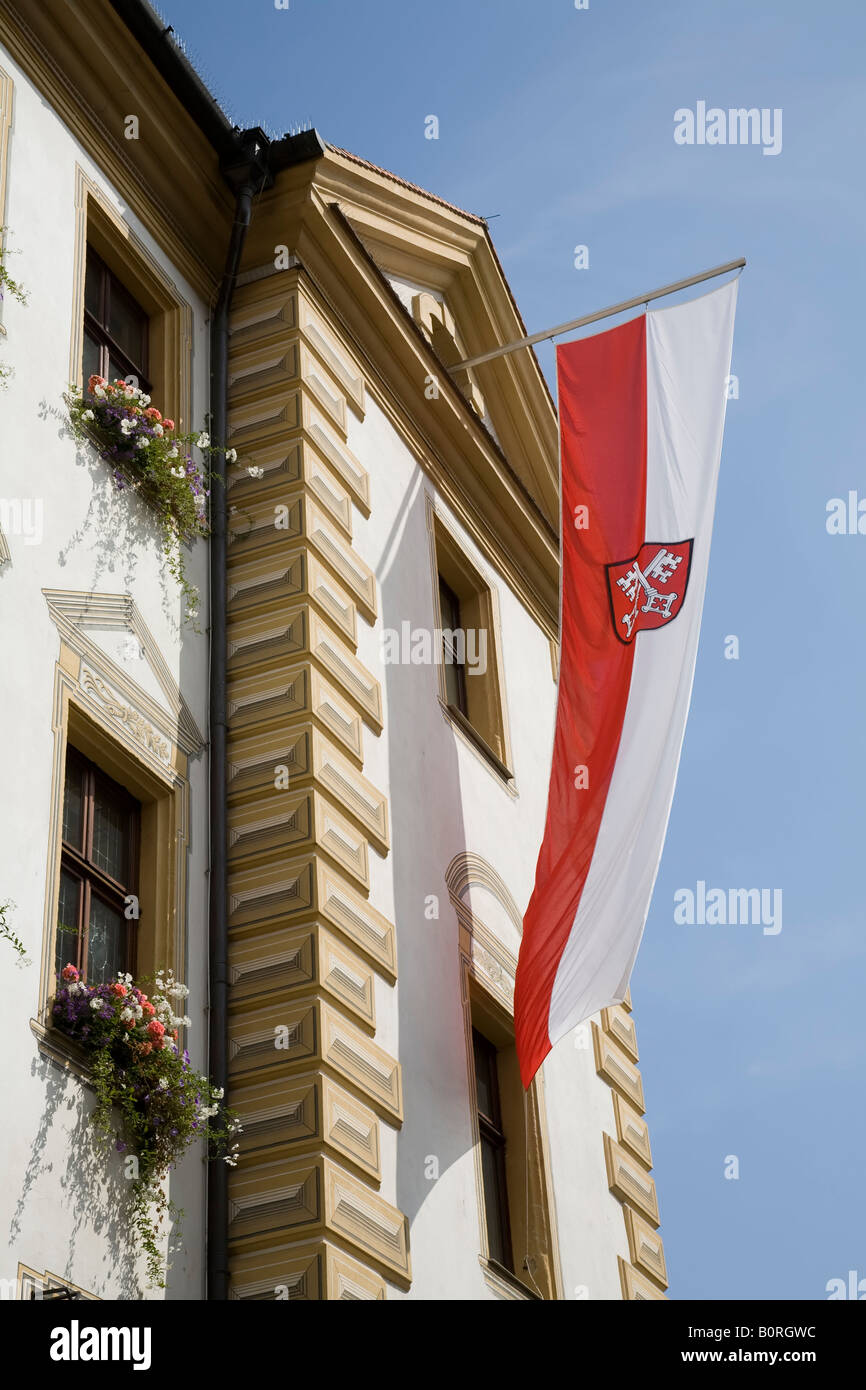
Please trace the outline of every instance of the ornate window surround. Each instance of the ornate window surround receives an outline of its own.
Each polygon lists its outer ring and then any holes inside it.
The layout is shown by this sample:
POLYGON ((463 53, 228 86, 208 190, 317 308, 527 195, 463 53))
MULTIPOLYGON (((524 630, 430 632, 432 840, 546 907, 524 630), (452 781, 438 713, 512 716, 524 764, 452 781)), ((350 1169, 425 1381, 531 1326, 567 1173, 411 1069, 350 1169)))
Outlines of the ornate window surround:
MULTIPOLYGON (((488 862, 473 852, 461 852, 451 861, 444 877, 458 921, 461 989, 466 1049, 468 1094, 474 1099, 475 1089, 472 1024, 481 1021, 492 1041, 502 1049, 513 1048, 513 996, 517 959, 480 918, 469 903, 468 892, 475 885, 493 895, 520 935, 523 918, 503 879, 488 862)), ((528 1091, 522 1117, 505 1108, 506 1131, 525 1127, 530 1186, 535 1189, 530 1204, 530 1240, 539 1240, 547 1252, 547 1260, 539 1263, 532 1275, 546 1301, 564 1299, 562 1282, 542 1075, 538 1075, 528 1091)), ((473 1099, 471 1108, 481 1264, 485 1280, 498 1297, 517 1301, 532 1297, 512 1275, 507 1277, 490 1261, 484 1207, 479 1123, 473 1099)), ((512 1210, 512 1235, 516 1255, 527 1246, 524 1210, 512 1210)), ((511 1063, 516 1069, 516 1056, 511 1063)))
POLYGON ((511 797, 517 797, 518 790, 513 771, 513 759, 503 661, 503 646, 498 591, 490 575, 475 558, 470 556, 438 502, 426 491, 426 513, 433 592, 433 610, 437 624, 441 627, 439 597, 440 555, 446 555, 452 569, 457 569, 464 575, 476 594, 480 626, 487 629, 487 671, 481 679, 489 683, 486 693, 489 719, 496 727, 502 746, 501 759, 492 749, 493 759, 489 756, 484 735, 466 720, 459 719, 448 704, 444 668, 440 662, 434 665, 437 694, 444 719, 511 797))
POLYGON ((191 429, 192 308, 134 231, 130 228, 95 182, 76 164, 75 193, 75 238, 73 272, 72 326, 69 371, 69 383, 82 387, 84 296, 87 247, 89 243, 149 315, 149 371, 152 399, 162 413, 175 420, 180 431, 191 429))
POLYGON ((50 1032, 49 1001, 54 991, 53 965, 61 847, 60 834, 66 751, 70 743, 130 790, 142 804, 141 853, 139 894, 142 926, 138 960, 138 971, 147 974, 160 965, 171 966, 180 976, 185 970, 186 940, 187 854, 189 835, 189 760, 199 754, 205 742, 150 632, 130 595, 42 590, 60 639, 52 706, 53 756, 50 799, 48 856, 37 1016, 30 1021, 42 1051, 67 1064, 70 1050, 50 1032), (136 641, 165 698, 165 706, 151 696, 88 635, 88 630, 123 631, 136 641))

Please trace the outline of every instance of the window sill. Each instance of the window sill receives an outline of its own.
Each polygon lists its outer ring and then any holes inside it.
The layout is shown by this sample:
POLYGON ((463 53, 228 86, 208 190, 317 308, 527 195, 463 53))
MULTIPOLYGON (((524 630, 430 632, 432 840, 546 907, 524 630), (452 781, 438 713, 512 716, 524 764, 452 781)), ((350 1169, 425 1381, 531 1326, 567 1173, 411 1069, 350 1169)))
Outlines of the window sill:
POLYGON ((539 1295, 524 1284, 510 1270, 493 1260, 480 1256, 478 1261, 481 1265, 485 1281, 500 1299, 515 1301, 542 1301, 539 1295))
POLYGON ((474 746, 475 748, 490 765, 506 785, 513 783, 513 774, 492 750, 474 726, 458 707, 443 701, 443 708, 448 716, 474 746))
POLYGON ((30 1027, 36 1038, 39 1051, 50 1060, 65 1070, 74 1074, 88 1086, 92 1085, 92 1076, 85 1051, 77 1044, 60 1031, 52 1026, 47 1027, 36 1019, 31 1018, 30 1027))

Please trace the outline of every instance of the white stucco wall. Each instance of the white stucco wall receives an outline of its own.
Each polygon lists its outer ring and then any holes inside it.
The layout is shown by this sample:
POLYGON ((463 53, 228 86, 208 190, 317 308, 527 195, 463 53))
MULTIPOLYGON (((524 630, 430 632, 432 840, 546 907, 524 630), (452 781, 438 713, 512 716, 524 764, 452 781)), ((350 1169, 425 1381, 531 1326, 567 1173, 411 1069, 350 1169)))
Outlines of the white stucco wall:
MULTIPOLYGON (((74 443, 63 435, 61 394, 66 387, 71 342, 76 164, 104 191, 193 307, 193 425, 201 425, 207 405, 208 353, 206 309, 7 53, 0 49, 0 64, 14 80, 14 123, 11 135, 6 214, 15 255, 9 268, 30 292, 26 308, 6 297, 0 359, 14 366, 14 376, 0 398, 0 498, 40 500, 44 534, 32 545, 23 535, 6 534, 13 561, 0 567, 0 624, 4 676, 0 688, 4 796, 0 802, 0 901, 14 900, 8 923, 27 946, 34 965, 19 970, 10 944, 0 941, 7 1053, 0 1079, 3 1115, 15 1117, 4 1133, 3 1179, 0 1189, 0 1278, 15 1278, 18 1262, 64 1277, 102 1297, 137 1297, 128 1277, 126 1233, 118 1219, 119 1159, 90 1153, 84 1116, 90 1103, 84 1086, 41 1055, 29 1021, 37 1014, 39 965, 48 854, 48 815, 53 751, 52 700, 59 641, 42 588, 131 594, 203 733, 207 726, 207 637, 179 630, 180 605, 177 587, 160 562, 158 532, 146 508, 128 493, 115 493, 105 465, 79 461, 74 443)), ((188 882, 190 1048, 193 1062, 203 1066, 206 1031, 207 854, 208 850, 206 757, 191 762, 191 813, 188 882)), ((185 1254, 176 1256, 168 1296, 196 1298, 203 1296, 203 1164, 195 1151, 172 1180, 172 1194, 185 1211, 185 1254)), ((190 578, 202 592, 199 625, 206 630, 207 550, 199 541, 190 561, 190 578)), ((139 661, 126 662, 127 674, 152 693, 155 683, 139 661)))
MULTIPOLYGON (((434 666, 382 664, 382 628, 433 628, 435 622, 425 497, 435 491, 377 404, 370 397, 364 422, 352 417, 348 444, 370 473, 372 511, 368 520, 355 514, 353 544, 378 575, 380 614, 375 628, 359 623, 359 656, 384 684, 384 734, 378 739, 365 730, 365 774, 389 796, 392 849, 387 859, 371 853, 372 902, 397 925, 398 970, 397 990, 377 983, 377 1042, 399 1058, 403 1069, 405 1122, 398 1135, 384 1126, 384 1195, 410 1217, 413 1284, 407 1296, 392 1288, 389 1297, 480 1300, 494 1297, 482 1274, 459 969, 458 924, 443 877, 450 862, 461 851, 477 852, 500 873, 522 913, 531 895, 544 822, 555 711, 555 690, 548 639, 441 502, 437 500, 475 566, 492 580, 499 600, 504 671, 517 798, 510 796, 499 778, 442 717, 434 666), (425 899, 433 893, 439 897, 439 920, 424 918, 425 899), (427 1157, 438 1158, 439 1180, 424 1177, 427 1157)), ((608 1191, 601 1131, 616 1134, 610 1089, 595 1073, 592 1050, 578 1050, 570 1037, 559 1044, 543 1068, 564 1297, 620 1299, 616 1254, 629 1257, 621 1205, 608 1191)), ((491 913, 484 921, 516 955, 518 943, 510 921, 491 913)))

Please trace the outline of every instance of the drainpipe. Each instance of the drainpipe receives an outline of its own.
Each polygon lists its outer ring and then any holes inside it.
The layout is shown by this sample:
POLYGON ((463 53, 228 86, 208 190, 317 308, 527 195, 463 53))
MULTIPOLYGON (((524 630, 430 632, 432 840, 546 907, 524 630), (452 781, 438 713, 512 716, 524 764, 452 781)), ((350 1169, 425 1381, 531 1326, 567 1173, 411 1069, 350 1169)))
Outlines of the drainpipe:
MULTIPOLYGON (((227 504, 225 451, 214 454, 210 514, 210 637, 211 649, 209 778, 210 782, 209 980, 209 1072, 214 1085, 228 1090, 228 920, 226 736, 227 728, 227 627, 226 604, 227 549, 227 504)), ((229 313, 246 234, 250 222, 253 198, 273 180, 268 168, 268 139, 259 128, 238 132, 234 147, 221 162, 221 171, 236 193, 236 207, 225 267, 211 326, 211 437, 215 445, 226 445, 227 419, 229 313)), ((208 1165, 207 1300, 228 1299, 228 1165, 217 1159, 208 1165)))

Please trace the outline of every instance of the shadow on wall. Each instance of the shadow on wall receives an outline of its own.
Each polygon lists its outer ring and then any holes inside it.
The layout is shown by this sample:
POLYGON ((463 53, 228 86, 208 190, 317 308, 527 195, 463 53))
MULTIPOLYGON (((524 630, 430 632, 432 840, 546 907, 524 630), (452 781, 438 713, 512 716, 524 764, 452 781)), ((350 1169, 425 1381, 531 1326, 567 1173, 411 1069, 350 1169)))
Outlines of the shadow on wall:
MULTIPOLYGON (((88 1290, 103 1298, 141 1300, 144 1294, 136 1279, 129 1253, 132 1234, 125 1217, 128 1188, 120 1158, 96 1136, 89 1118, 94 1106, 82 1083, 40 1053, 31 1063, 31 1075, 43 1082, 45 1098, 38 1129, 30 1144, 30 1156, 9 1228, 9 1246, 14 1247, 24 1234, 30 1247, 40 1237, 45 1250, 53 1247, 53 1237, 43 1229, 51 1218, 51 1207, 40 1208, 40 1183, 44 1181, 62 1209, 64 1227, 68 1232, 64 1268, 51 1268, 51 1272, 76 1284, 84 1283, 79 1242, 102 1243, 100 1262, 103 1273, 95 1282, 89 1275, 88 1290), (53 1178, 53 1164, 45 1154, 55 1126, 62 1131, 62 1150, 68 1162, 58 1181, 53 1178), (24 1228, 25 1213, 29 1213, 29 1234, 24 1228)), ((23 1263, 33 1263, 24 1254, 23 1263)))
MULTIPOLYGON (((402 1066, 405 1119, 398 1136, 397 1205, 413 1225, 417 1214, 449 1169, 473 1147, 461 992, 458 925, 445 880, 446 866, 466 845, 456 738, 443 718, 438 699, 438 671, 434 665, 385 664, 386 686, 395 925, 397 930, 399 1060, 402 1066)), ((424 484, 419 478, 408 490, 385 546, 380 585, 383 628, 399 631, 405 620, 414 628, 434 629, 436 620, 424 484)), ((466 1237, 473 1248, 479 1248, 475 1204, 464 1215, 471 1228, 466 1237)))
MULTIPOLYGON (((158 587, 146 581, 161 547, 161 530, 146 502, 114 487, 110 468, 93 449, 76 447, 73 464, 90 472, 92 490, 86 516, 38 577, 42 586, 84 589, 95 594, 120 592, 134 597, 150 630, 157 593, 171 639, 181 644, 175 678, 200 728, 206 729, 208 716, 208 575, 206 542, 197 541, 188 573, 200 592, 198 631, 182 623, 183 602, 178 584, 160 558, 158 587), (84 580, 63 575, 69 561, 76 551, 89 551, 94 565, 84 580)), ((61 1185, 71 1200, 63 1202, 63 1230, 72 1222, 67 1269, 52 1271, 84 1285, 75 1257, 75 1243, 103 1236, 106 1243, 105 1269, 110 1293, 94 1288, 100 1296, 140 1299, 125 1220, 116 1215, 124 1210, 125 1185, 120 1158, 94 1138, 88 1117, 92 1109, 87 1090, 38 1053, 30 1071, 45 1082, 44 1117, 33 1146, 12 1229, 17 1233, 28 1194, 37 1181, 53 1117, 62 1107, 74 1120, 66 1142, 67 1169, 61 1185), (105 1185, 104 1201, 95 1199, 105 1185)), ((207 903, 207 783, 194 769, 194 759, 189 774, 200 790, 191 797, 188 828, 186 894, 186 959, 173 964, 178 976, 190 986, 196 1007, 189 1043, 193 1064, 205 1070, 207 1038, 207 959, 201 944, 202 905, 207 903), (196 861, 201 864, 198 923, 190 915, 196 861), (193 961, 190 957, 190 932, 197 924, 199 932, 193 961)), ((204 1249, 204 1188, 199 1151, 171 1171, 169 1191, 177 1206, 185 1209, 183 1251, 177 1252, 164 1298, 202 1297, 199 1252, 204 1249), (183 1269, 192 1252, 191 1272, 183 1269)), ((41 400, 40 419, 55 422, 60 440, 72 439, 63 409, 41 400)), ((123 666, 129 679, 141 685, 135 661, 123 666)), ((175 666, 168 651, 163 653, 170 668, 175 666)), ((206 741, 198 758, 206 759, 206 741)))
MULTIPOLYGON (((93 570, 86 588, 93 591, 132 592, 140 572, 141 561, 160 553, 160 586, 162 610, 174 636, 185 635, 191 629, 182 629, 182 606, 179 588, 161 556, 162 539, 159 526, 149 506, 128 488, 118 488, 113 481, 111 466, 100 458, 95 449, 75 444, 74 465, 88 471, 92 481, 92 491, 85 519, 70 535, 57 554, 56 564, 64 570, 73 551, 88 548, 93 556, 93 570)), ((57 437, 61 440, 73 441, 65 410, 43 399, 39 403, 39 418, 45 421, 54 420, 58 426, 57 437)))

